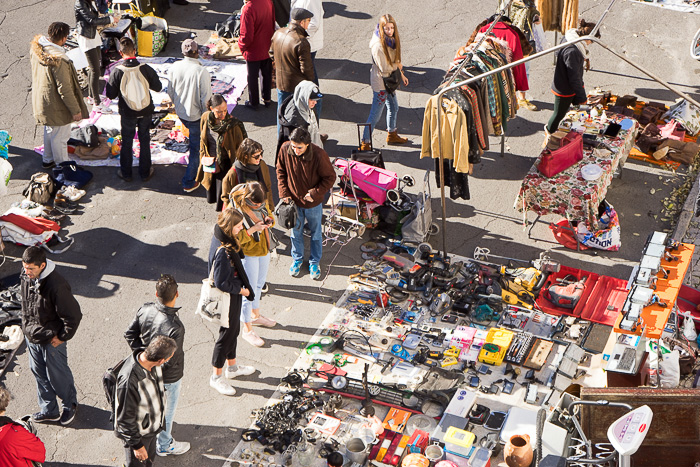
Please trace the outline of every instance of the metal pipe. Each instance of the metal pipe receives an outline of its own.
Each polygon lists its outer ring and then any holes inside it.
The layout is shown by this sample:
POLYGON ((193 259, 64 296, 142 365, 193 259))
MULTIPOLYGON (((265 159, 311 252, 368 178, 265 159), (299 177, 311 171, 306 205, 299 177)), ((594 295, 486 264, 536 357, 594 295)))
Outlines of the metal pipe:
POLYGON ((624 56, 614 51, 597 38, 591 35, 587 35, 552 47, 548 49, 523 58, 500 67, 445 87, 441 89, 437 95, 438 97, 437 127, 438 135, 438 153, 440 161, 440 171, 441 193, 442 212, 443 216, 442 220, 443 254, 446 258, 446 215, 443 164, 444 158, 441 148, 441 134, 440 113, 442 96, 449 91, 469 84, 514 67, 550 54, 570 45, 583 41, 590 41, 599 45, 614 55, 632 66, 647 76, 700 109, 700 103, 691 97, 645 69, 624 56))
MULTIPOLYGON (((438 144, 439 159, 440 159, 439 173, 442 213, 442 236, 443 258, 447 260, 446 235, 446 210, 444 164, 444 157, 442 154, 442 139, 440 129, 440 115, 442 106, 441 101, 444 92, 438 93, 437 118, 438 144)), ((506 6, 496 14, 497 16, 483 35, 473 50, 477 50, 495 26, 505 14, 505 11, 510 8, 513 0, 509 0, 506 6)), ((470 63, 474 52, 469 52, 454 71, 452 75, 444 85, 445 87, 449 87, 467 63, 470 63)))
POLYGON ((614 4, 617 0, 611 0, 611 2, 607 8, 603 13, 591 32, 588 34, 591 36, 595 36, 596 32, 598 32, 599 29, 602 22, 609 12, 614 4))

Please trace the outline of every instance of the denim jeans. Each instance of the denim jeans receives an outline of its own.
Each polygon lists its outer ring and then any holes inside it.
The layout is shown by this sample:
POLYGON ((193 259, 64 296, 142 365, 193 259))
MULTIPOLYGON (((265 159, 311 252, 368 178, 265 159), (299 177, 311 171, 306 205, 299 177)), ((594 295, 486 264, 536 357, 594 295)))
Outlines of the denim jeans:
POLYGON ((129 117, 121 116, 122 145, 120 155, 120 164, 123 177, 132 177, 133 150, 133 140, 138 127, 138 136, 140 148, 139 163, 139 175, 143 178, 148 177, 151 166, 150 139, 151 115, 147 115, 142 117, 129 117))
MULTIPOLYGON (((252 321, 252 310, 260 308, 260 298, 264 284, 265 284, 270 262, 270 254, 263 256, 247 256, 241 260, 255 295, 254 301, 244 300, 242 302, 240 322, 249 323, 252 321)), ((264 235, 261 231, 259 235, 264 235)))
POLYGON ((57 164, 68 160, 67 143, 70 137, 71 125, 58 126, 44 126, 44 153, 42 158, 42 162, 49 163, 53 161, 57 164))
MULTIPOLYGON (((314 76, 313 82, 320 88, 317 71, 316 69, 315 60, 317 52, 312 52, 311 54, 312 62, 313 66, 314 76)), ((317 123, 320 123, 320 117, 323 103, 323 99, 318 99, 316 105, 313 109, 317 119, 317 123)))
MULTIPOLYGON (((387 131, 390 132, 396 131, 397 127, 396 121, 397 123, 398 103, 396 93, 390 94, 384 90, 382 91, 373 93, 373 100, 372 105, 368 119, 366 123, 371 124, 371 129, 374 130, 382 115, 385 106, 387 110, 386 120, 387 122, 387 131)), ((369 127, 365 127, 363 134, 362 142, 371 142, 371 133, 369 127)))
POLYGON ((65 342, 56 347, 50 344, 32 344, 27 339, 27 344, 31 370, 37 382, 37 389, 38 401, 42 414, 55 415, 60 413, 56 397, 61 398, 63 409, 70 408, 77 404, 76 390, 72 373, 68 365, 67 352, 67 346, 65 342))
POLYGON ((157 448, 160 450, 165 450, 173 440, 171 433, 175 410, 176 410, 181 388, 182 379, 178 380, 178 381, 164 385, 165 389, 165 425, 163 431, 160 432, 157 437, 157 448))
MULTIPOLYGON (((279 116, 280 109, 285 99, 290 96, 293 95, 293 92, 288 92, 277 89, 277 115, 279 116)), ((280 131, 280 127, 279 118, 277 118, 277 136, 279 140, 280 131)))
POLYGON ((303 261, 304 253, 304 245, 303 228, 306 220, 311 232, 309 263, 319 265, 322 255, 322 225, 323 203, 320 203, 318 206, 306 209, 300 207, 296 208, 298 212, 297 221, 291 233, 291 254, 293 261, 303 261))
POLYGON ((201 134, 200 121, 189 121, 181 119, 182 123, 189 130, 189 153, 188 164, 184 175, 182 181, 183 188, 188 189, 192 188, 195 184, 195 179, 198 170, 200 158, 200 146, 201 134))

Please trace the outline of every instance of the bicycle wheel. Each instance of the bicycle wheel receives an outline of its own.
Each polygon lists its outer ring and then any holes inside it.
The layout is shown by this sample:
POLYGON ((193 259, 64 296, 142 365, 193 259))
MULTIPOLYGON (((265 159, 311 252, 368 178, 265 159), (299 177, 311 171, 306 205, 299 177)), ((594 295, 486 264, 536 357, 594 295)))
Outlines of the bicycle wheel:
POLYGON ((700 29, 696 32, 690 47, 690 54, 692 58, 696 60, 700 60, 700 29))

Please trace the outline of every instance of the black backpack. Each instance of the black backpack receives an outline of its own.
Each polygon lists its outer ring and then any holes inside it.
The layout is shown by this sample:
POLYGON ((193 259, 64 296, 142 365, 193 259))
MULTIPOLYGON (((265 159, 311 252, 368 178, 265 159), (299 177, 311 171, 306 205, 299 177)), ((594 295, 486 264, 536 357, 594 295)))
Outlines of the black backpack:
POLYGON ((111 410, 110 413, 110 421, 114 421, 116 391, 118 376, 124 364, 131 356, 125 358, 104 373, 102 378, 103 386, 108 404, 111 410))

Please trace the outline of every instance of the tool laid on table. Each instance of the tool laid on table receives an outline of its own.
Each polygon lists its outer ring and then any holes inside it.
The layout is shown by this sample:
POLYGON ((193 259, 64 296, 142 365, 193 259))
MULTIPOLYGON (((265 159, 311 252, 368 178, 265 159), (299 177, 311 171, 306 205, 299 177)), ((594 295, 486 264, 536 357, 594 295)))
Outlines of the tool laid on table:
POLYGON ((582 296, 585 288, 585 284, 588 276, 582 277, 579 281, 572 275, 568 275, 563 278, 557 280, 557 284, 550 286, 547 290, 548 295, 546 298, 555 305, 562 308, 573 309, 575 308, 582 296))

